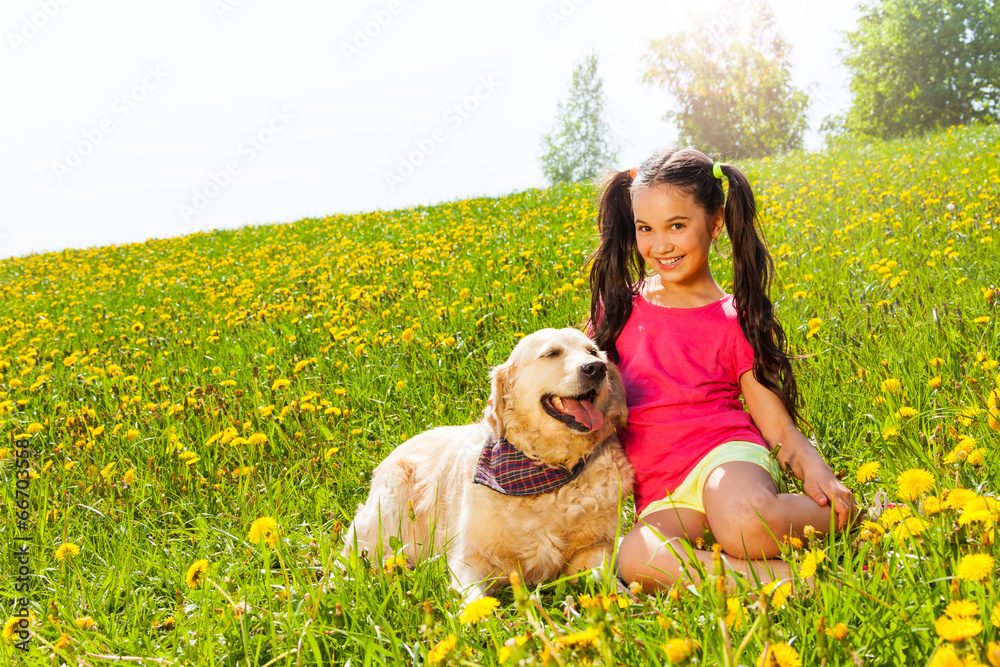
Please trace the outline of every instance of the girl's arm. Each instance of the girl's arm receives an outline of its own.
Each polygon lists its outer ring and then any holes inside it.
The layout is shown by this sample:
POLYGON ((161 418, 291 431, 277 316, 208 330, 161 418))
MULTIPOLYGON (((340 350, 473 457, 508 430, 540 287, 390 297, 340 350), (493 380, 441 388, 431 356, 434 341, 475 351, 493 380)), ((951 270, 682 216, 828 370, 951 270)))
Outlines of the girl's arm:
POLYGON ((756 380, 751 370, 740 376, 740 386, 749 412, 760 433, 771 448, 782 445, 776 458, 783 469, 790 469, 795 476, 802 481, 805 493, 821 506, 826 506, 832 501, 837 517, 837 529, 842 528, 856 513, 856 502, 852 492, 844 486, 806 437, 797 429, 779 396, 756 380))

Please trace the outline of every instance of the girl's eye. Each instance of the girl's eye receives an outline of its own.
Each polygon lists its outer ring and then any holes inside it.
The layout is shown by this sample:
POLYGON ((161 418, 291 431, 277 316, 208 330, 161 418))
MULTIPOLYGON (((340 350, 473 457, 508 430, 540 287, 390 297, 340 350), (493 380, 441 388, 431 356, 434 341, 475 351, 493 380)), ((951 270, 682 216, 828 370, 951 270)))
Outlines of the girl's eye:
POLYGON ((681 229, 685 228, 684 227, 683 223, 672 223, 671 228, 676 230, 681 229))

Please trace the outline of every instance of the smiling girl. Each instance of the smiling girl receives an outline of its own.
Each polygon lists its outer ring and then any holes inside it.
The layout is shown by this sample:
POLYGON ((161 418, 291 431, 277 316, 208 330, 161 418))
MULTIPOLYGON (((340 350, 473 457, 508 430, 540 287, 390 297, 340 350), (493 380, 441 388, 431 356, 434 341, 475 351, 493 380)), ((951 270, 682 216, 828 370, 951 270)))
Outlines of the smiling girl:
POLYGON ((841 530, 856 514, 855 499, 799 429, 798 392, 784 344, 785 337, 767 294, 773 265, 758 230, 756 204, 747 178, 733 165, 714 163, 701 151, 688 148, 659 151, 636 168, 612 174, 602 188, 599 210, 600 243, 591 268, 591 335, 621 370, 630 414, 628 427, 618 434, 637 475, 635 495, 637 522, 618 548, 619 575, 627 582, 637 581, 647 589, 666 586, 682 575, 691 555, 708 565, 712 554, 690 550, 690 544, 708 528, 723 549, 729 566, 748 575, 756 562, 758 574, 784 575, 788 566, 777 558, 784 536, 802 537, 804 527, 841 530), (731 240, 733 260, 733 295, 727 294, 713 278, 709 260, 711 247, 724 229, 731 240), (779 472, 769 452, 780 445, 776 463, 803 481, 805 495, 778 493, 779 472))

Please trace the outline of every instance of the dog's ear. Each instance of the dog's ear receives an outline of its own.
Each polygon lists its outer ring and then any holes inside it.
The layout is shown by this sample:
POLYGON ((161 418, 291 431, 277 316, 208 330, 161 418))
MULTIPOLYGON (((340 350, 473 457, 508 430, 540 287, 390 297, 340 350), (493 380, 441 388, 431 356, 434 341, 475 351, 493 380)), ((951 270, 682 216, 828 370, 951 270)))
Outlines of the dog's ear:
POLYGON ((506 431, 504 417, 508 410, 511 397, 508 396, 510 388, 510 376, 513 369, 512 363, 508 361, 492 369, 490 373, 491 385, 491 395, 484 413, 484 418, 490 425, 496 438, 504 438, 506 431))
POLYGON ((622 427, 626 427, 628 423, 628 409, 626 403, 625 391, 619 370, 614 363, 607 362, 608 377, 613 400, 617 404, 618 410, 618 422, 622 427))

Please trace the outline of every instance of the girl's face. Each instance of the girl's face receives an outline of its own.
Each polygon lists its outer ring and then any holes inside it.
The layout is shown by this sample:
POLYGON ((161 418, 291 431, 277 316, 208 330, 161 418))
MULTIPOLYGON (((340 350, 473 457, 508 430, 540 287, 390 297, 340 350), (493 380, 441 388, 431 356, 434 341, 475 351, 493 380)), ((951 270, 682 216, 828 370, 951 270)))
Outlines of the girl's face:
POLYGON ((645 262, 659 275, 664 286, 697 287, 714 282, 710 272, 709 255, 712 242, 722 232, 723 220, 721 211, 711 216, 695 202, 692 196, 675 187, 663 184, 635 191, 632 202, 637 246, 645 262))

